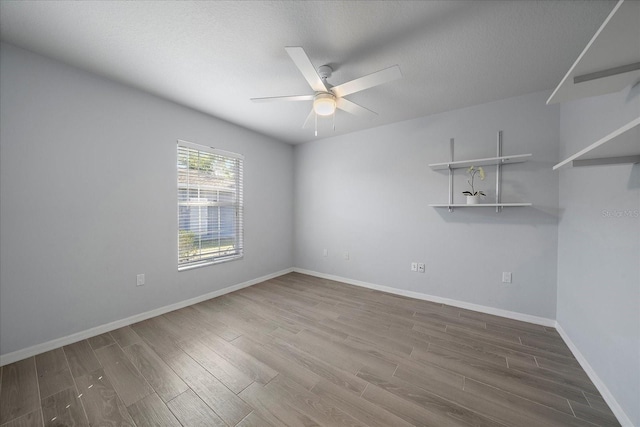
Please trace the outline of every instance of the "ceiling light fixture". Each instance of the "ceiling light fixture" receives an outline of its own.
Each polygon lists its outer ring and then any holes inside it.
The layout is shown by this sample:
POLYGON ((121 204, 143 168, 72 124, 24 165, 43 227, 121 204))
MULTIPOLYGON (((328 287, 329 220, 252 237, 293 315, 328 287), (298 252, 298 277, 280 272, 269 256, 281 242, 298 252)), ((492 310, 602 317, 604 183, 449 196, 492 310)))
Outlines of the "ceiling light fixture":
POLYGON ((322 116, 328 116, 334 114, 336 107, 336 98, 333 94, 321 92, 316 95, 313 102, 313 108, 316 114, 322 116))

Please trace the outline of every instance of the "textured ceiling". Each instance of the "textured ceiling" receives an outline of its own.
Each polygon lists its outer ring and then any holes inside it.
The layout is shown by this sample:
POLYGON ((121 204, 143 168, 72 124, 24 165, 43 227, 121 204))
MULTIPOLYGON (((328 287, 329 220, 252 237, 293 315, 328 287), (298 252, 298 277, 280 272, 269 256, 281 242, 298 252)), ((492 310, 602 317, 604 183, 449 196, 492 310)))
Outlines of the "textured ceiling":
POLYGON ((141 89, 289 143, 299 143, 555 87, 614 6, 616 1, 357 1, 174 1, 116 1, 110 2, 58 1, 5 1, 0 1, 0 36, 3 41, 34 51, 141 89), (315 67, 329 63, 335 70, 329 82, 336 85, 398 63, 404 78, 346 97, 380 114, 374 119, 363 119, 338 110, 335 133, 330 127, 330 119, 320 120, 318 138, 311 129, 300 128, 311 108, 311 102, 271 103, 251 103, 248 98, 313 93, 285 51, 284 46, 303 46, 315 67))

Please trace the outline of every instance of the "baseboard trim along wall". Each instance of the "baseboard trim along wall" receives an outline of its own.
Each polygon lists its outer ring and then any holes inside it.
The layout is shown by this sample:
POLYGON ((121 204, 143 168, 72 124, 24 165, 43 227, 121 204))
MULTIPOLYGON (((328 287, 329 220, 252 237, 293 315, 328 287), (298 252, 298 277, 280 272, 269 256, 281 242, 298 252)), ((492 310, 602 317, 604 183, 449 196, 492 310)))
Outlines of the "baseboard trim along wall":
POLYGON ((182 301, 109 323, 95 327, 56 339, 3 355, 0 355, 0 367, 65 345, 71 344, 89 338, 154 317, 213 298, 251 286, 258 283, 293 272, 293 268, 289 268, 251 280, 214 291, 197 297, 182 301))
POLYGON ((342 277, 313 271, 297 268, 293 268, 295 272, 363 287, 389 293, 453 306, 470 310, 526 322, 545 326, 556 327, 556 321, 552 319, 525 314, 467 302, 411 291, 380 285, 370 283, 342 277))
POLYGON ((564 330, 558 322, 556 325, 556 329, 573 354, 576 359, 602 396, 620 423, 622 427, 634 427, 634 426, 630 419, 626 414, 606 385, 591 366, 587 360, 582 354, 576 345, 572 341, 568 334, 564 330))

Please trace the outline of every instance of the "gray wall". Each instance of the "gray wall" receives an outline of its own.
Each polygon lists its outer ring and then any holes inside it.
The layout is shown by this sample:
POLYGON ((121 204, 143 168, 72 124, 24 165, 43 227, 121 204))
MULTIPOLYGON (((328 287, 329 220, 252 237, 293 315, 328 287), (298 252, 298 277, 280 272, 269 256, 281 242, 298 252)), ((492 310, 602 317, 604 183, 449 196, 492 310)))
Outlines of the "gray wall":
MULTIPOLYGON (((640 407, 637 400, 640 395, 640 165, 597 166, 563 169, 560 173, 560 205, 562 213, 559 224, 558 273, 558 297, 557 320, 562 327, 615 397, 634 425, 640 425, 640 407)), ((589 145, 632 119, 640 115, 640 85, 631 90, 567 103, 561 106, 561 151, 564 157, 570 155, 589 145)))
MULTIPOLYGON (((545 106, 547 93, 536 93, 295 146, 295 267, 356 280, 548 318, 555 318, 556 290, 558 176, 550 171, 558 156, 559 106, 545 106), (455 138, 455 159, 495 157, 497 130, 504 130, 504 155, 533 153, 532 161, 503 167, 504 201, 532 202, 534 207, 506 208, 499 214, 493 208, 457 209, 453 212, 429 207, 428 203, 447 203, 448 173, 433 171, 426 165, 449 160, 449 138, 455 138), (426 262, 426 274, 410 272, 411 261, 426 262), (513 285, 501 284, 502 271, 513 272, 513 285), (350 252, 350 261, 343 260, 343 251, 350 252), (323 249, 328 249, 328 257, 323 257, 323 249)), ((462 192, 466 189, 465 169, 456 170, 456 201, 463 202, 462 192)), ((494 168, 487 168, 487 179, 480 184, 492 200, 495 196, 494 168)))
POLYGON ((7 45, 1 45, 0 58, 0 133, 0 347, 2 355, 269 274, 293 266, 292 241, 293 147, 122 85, 7 45), (176 143, 177 138, 245 154, 245 259, 177 273, 176 143), (136 273, 146 273, 146 286, 136 287, 136 273))

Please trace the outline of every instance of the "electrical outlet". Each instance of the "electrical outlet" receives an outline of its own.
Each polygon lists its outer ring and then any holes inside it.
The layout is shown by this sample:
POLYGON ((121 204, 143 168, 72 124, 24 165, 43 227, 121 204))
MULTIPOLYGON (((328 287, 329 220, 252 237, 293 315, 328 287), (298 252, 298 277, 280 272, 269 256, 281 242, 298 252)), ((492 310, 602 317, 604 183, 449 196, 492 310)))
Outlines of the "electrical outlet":
POLYGON ((327 249, 323 249, 323 257, 327 257, 328 255, 328 251, 327 249))
POLYGON ((345 251, 343 255, 344 260, 348 261, 350 258, 349 252, 347 251, 345 251))
POLYGON ((502 283, 512 283, 512 273, 510 272, 503 272, 502 275, 502 283))
POLYGON ((417 272, 418 268, 418 264, 416 262, 412 262, 411 265, 411 271, 416 272, 417 272))
POLYGON ((425 273, 425 269, 426 269, 425 263, 418 263, 418 272, 421 273, 425 273))
POLYGON ((145 275, 143 274, 138 274, 136 277, 136 285, 139 286, 143 286, 145 283, 145 275))

